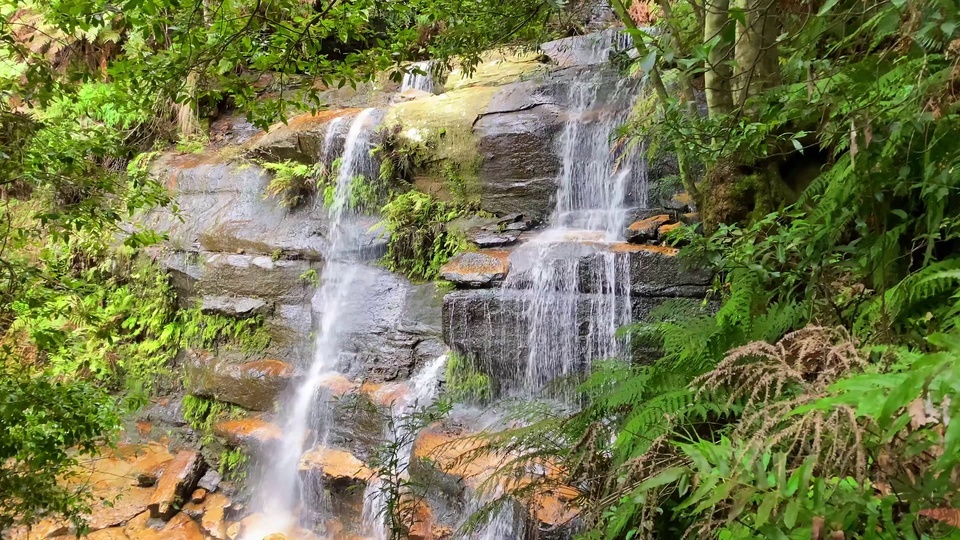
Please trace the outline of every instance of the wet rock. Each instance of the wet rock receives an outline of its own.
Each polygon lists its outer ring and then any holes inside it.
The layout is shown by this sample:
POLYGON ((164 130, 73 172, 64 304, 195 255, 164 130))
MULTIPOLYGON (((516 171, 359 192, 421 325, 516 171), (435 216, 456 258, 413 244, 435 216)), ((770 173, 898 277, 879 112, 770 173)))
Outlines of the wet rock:
POLYGON ((271 177, 257 165, 230 161, 215 155, 180 155, 171 153, 160 156, 151 170, 153 176, 174 193, 180 218, 167 208, 157 208, 144 216, 142 224, 169 235, 169 247, 175 250, 236 253, 241 250, 247 253, 269 255, 276 253, 318 260, 327 242, 324 237, 327 227, 325 211, 314 212, 304 209, 293 214, 272 200, 263 198, 271 177))
POLYGON ((677 249, 661 246, 624 245, 620 248, 629 253, 629 260, 631 280, 631 293, 635 296, 658 297, 680 297, 703 298, 712 280, 712 274, 705 269, 688 267, 684 261, 674 255, 678 253, 677 249))
MULTIPOLYGON (((270 127, 267 132, 259 137, 253 142, 251 150, 256 155, 277 161, 293 160, 308 164, 317 163, 325 157, 323 150, 330 123, 338 118, 355 116, 362 109, 337 109, 311 114, 301 114, 290 119, 285 123, 279 123, 270 127)), ((329 146, 343 146, 343 133, 332 133, 336 138, 329 146)))
POLYGON ((529 81, 505 86, 494 95, 486 109, 473 126, 482 160, 479 176, 481 208, 487 211, 501 213, 517 213, 541 220, 546 218, 552 209, 551 199, 556 188, 555 179, 560 166, 554 152, 555 139, 561 131, 563 123, 562 112, 549 90, 540 83, 529 81))
POLYGON ((190 502, 198 504, 203 502, 207 495, 207 490, 199 488, 192 493, 190 498, 190 502))
POLYGON ((672 219, 668 214, 661 214, 633 222, 627 229, 625 236, 628 242, 637 244, 658 239, 658 229, 667 223, 672 219))
POLYGON ((502 232, 496 232, 478 231, 471 234, 470 241, 480 248, 491 248, 507 246, 516 243, 520 235, 521 231, 517 230, 505 230, 502 232))
POLYGON ((324 485, 335 486, 338 490, 352 485, 361 485, 366 483, 372 475, 372 471, 361 461, 349 452, 332 448, 316 447, 303 454, 299 465, 300 475, 306 479, 322 479, 324 485))
MULTIPOLYGON (((402 277, 382 269, 359 265, 351 265, 343 270, 353 273, 357 294, 337 317, 342 323, 340 337, 342 346, 337 369, 354 380, 386 381, 409 377, 416 367, 436 358, 423 356, 437 347, 424 347, 425 343, 439 344, 441 333, 441 299, 434 284, 414 285, 402 277)), ((315 318, 322 316, 323 303, 319 293, 314 299, 315 318)))
MULTIPOLYGON (((479 451, 484 444, 484 440, 461 428, 448 429, 441 425, 434 425, 422 431, 417 438, 412 451, 411 468, 412 477, 435 486, 454 498, 464 498, 464 493, 475 492, 490 481, 500 483, 505 491, 522 490, 532 482, 531 478, 499 477, 494 476, 508 456, 479 451)), ((550 529, 570 523, 580 512, 572 502, 580 495, 575 488, 558 485, 550 489, 534 490, 524 494, 525 500, 519 502, 528 520, 541 529, 550 529)), ((548 464, 540 463, 541 474, 559 477, 559 469, 548 464)))
POLYGON ((204 534, 199 524, 197 523, 187 515, 181 512, 176 514, 161 530, 157 531, 150 529, 145 529, 139 532, 136 538, 140 540, 205 540, 204 534))
POLYGON ((258 418, 245 418, 247 419, 228 420, 215 424, 213 428, 215 435, 224 438, 229 445, 243 447, 254 450, 276 442, 282 439, 282 432, 279 426, 258 418))
POLYGON ((263 300, 254 298, 242 297, 218 296, 209 296, 203 296, 201 309, 203 313, 212 314, 218 314, 233 317, 246 317, 264 313, 268 310, 268 304, 263 300))
POLYGON ((189 355, 185 366, 187 391, 192 394, 238 405, 249 410, 262 411, 271 409, 278 396, 289 383, 294 375, 294 368, 281 360, 267 359, 236 364, 225 358, 220 358, 204 352, 194 352, 189 355))
POLYGON ((692 196, 686 192, 681 192, 674 195, 664 202, 664 206, 669 209, 682 213, 687 213, 695 211, 695 205, 692 196))
POLYGON ((222 540, 226 538, 227 525, 225 519, 225 511, 230 508, 232 503, 225 495, 219 493, 215 493, 207 496, 202 502, 198 503, 193 501, 184 506, 183 512, 193 518, 199 521, 202 530, 209 536, 218 540, 222 540))
POLYGON ((217 491, 221 480, 219 473, 214 469, 209 469, 201 478, 198 483, 198 487, 206 490, 210 493, 217 491))
POLYGON ((509 253, 501 250, 486 250, 479 252, 464 252, 457 255, 441 268, 440 272, 441 278, 450 281, 459 286, 470 287, 489 287, 502 281, 506 276, 509 269, 509 253))
POLYGON ((148 507, 152 516, 162 518, 168 517, 175 513, 178 506, 188 493, 192 492, 197 482, 205 469, 205 464, 199 454, 195 451, 184 450, 175 455, 174 459, 165 468, 149 501, 148 507))
POLYGON ((541 44, 539 49, 561 68, 601 64, 609 61, 611 54, 627 50, 632 46, 628 35, 622 29, 616 28, 583 35, 559 39, 541 44))
MULTIPOLYGON (((198 286, 198 292, 202 293, 206 303, 208 295, 213 302, 228 295, 246 300, 245 305, 236 307, 245 307, 252 311, 266 307, 258 305, 248 305, 250 300, 269 301, 279 303, 300 303, 307 299, 309 284, 302 276, 314 267, 309 261, 299 260, 274 260, 268 256, 261 256, 221 253, 204 253, 203 258, 203 275, 198 286)), ((252 314, 248 311, 243 314, 252 314)))

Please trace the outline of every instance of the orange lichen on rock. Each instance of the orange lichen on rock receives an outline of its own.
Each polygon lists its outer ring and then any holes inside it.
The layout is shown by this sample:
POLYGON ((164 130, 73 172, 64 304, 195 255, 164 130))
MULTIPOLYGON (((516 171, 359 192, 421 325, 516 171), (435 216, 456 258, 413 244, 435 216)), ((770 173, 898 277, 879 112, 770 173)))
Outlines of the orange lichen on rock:
POLYGON ((214 425, 213 430, 216 435, 225 439, 227 443, 236 446, 245 446, 249 447, 262 446, 280 440, 282 436, 281 429, 276 425, 255 417, 224 421, 214 425))
POLYGON ((612 246, 612 251, 617 252, 629 253, 644 252, 654 253, 667 256, 674 256, 679 253, 679 249, 666 246, 623 243, 617 243, 612 246))
POLYGON ((316 471, 320 471, 326 480, 334 481, 365 482, 371 478, 373 473, 363 462, 347 451, 319 446, 312 449, 302 455, 299 467, 301 472, 310 473, 316 471))

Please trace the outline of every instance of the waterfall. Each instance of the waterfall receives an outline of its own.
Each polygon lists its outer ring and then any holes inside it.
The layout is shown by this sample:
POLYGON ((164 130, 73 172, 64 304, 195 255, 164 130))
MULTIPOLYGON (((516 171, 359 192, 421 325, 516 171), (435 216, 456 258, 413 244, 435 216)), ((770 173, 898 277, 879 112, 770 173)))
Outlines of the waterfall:
MULTIPOLYGON (((448 359, 448 353, 445 353, 426 366, 409 380, 409 392, 402 398, 393 403, 391 412, 395 429, 403 428, 398 422, 403 415, 413 413, 419 408, 429 407, 435 400, 439 391, 439 376, 448 359)), ((364 497, 363 519, 364 529, 371 540, 385 540, 389 537, 384 520, 387 503, 386 495, 377 482, 371 482, 366 489, 364 497)), ((398 437, 406 442, 398 450, 398 470, 405 471, 408 466, 415 434, 405 433, 386 433, 387 437, 398 437)))
POLYGON ((313 357, 308 371, 285 404, 281 443, 273 448, 257 491, 253 501, 271 522, 261 524, 270 530, 249 530, 244 537, 250 540, 259 540, 268 533, 288 531, 298 525, 297 507, 300 502, 313 496, 308 487, 301 485, 298 473, 302 453, 317 444, 323 444, 329 432, 329 409, 316 399, 325 379, 335 374, 339 353, 338 335, 344 309, 354 294, 356 272, 349 270, 348 257, 357 250, 360 235, 354 233, 349 198, 351 185, 356 174, 369 171, 370 123, 377 109, 365 109, 353 119, 345 139, 340 168, 336 181, 334 199, 328 209, 329 223, 329 244, 324 253, 326 262, 317 295, 322 307, 320 319, 316 324, 313 357))
POLYGON ((611 89, 600 80, 578 80, 570 82, 566 96, 570 111, 557 142, 557 152, 561 161, 555 207, 547 229, 515 250, 511 258, 513 267, 503 286, 503 295, 521 297, 526 334, 526 358, 519 358, 513 391, 530 397, 555 378, 582 372, 594 361, 616 355, 620 349, 615 335, 618 328, 631 320, 629 263, 626 256, 611 247, 622 239, 627 215, 627 203, 634 185, 645 186, 646 166, 642 159, 619 148, 611 142, 614 130, 626 120, 636 87, 630 79, 621 79, 611 89))
POLYGON ((411 64, 408 69, 404 74, 401 85, 400 93, 413 89, 435 94, 436 86, 432 61, 422 61, 411 64))

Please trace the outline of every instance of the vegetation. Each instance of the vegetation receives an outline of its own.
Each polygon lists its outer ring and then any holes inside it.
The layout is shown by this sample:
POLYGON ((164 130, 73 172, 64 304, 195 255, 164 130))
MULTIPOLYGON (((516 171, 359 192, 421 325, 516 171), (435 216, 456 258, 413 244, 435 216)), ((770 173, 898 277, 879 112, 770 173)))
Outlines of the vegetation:
POLYGON ((466 238, 461 234, 448 228, 448 224, 455 219, 464 215, 466 211, 454 204, 444 202, 418 191, 409 191, 395 197, 381 209, 383 218, 382 225, 390 234, 388 249, 383 261, 390 270, 402 273, 415 280, 427 280, 435 278, 439 273, 440 267, 456 253, 466 248, 466 238))
MULTIPOLYGON (((627 138, 651 138, 649 147, 677 155, 681 182, 698 204, 707 234, 685 229, 677 234, 686 258, 717 272, 711 298, 719 308, 685 315, 671 301, 649 321, 624 329, 635 344, 656 346, 663 355, 644 365, 623 357, 599 364, 579 387, 579 411, 571 413, 530 406, 519 428, 491 435, 484 450, 510 451, 500 473, 521 479, 547 462, 563 473, 525 481, 518 491, 575 486, 585 539, 687 538, 930 538, 956 519, 960 438, 957 359, 960 352, 959 147, 960 11, 949 0, 657 1, 656 32, 645 32, 634 19, 640 0, 609 0, 635 42, 630 69, 647 77, 656 97, 628 125, 627 138)), ((128 225, 145 209, 170 203, 167 192, 146 173, 155 149, 170 145, 193 152, 207 145, 200 120, 232 105, 261 126, 282 118, 292 105, 317 110, 329 88, 369 81, 377 74, 429 56, 470 72, 484 49, 579 32, 568 16, 580 2, 506 0, 492 9, 482 0, 260 2, 55 0, 0 6, 0 426, 0 528, 54 514, 81 523, 86 498, 57 484, 85 455, 110 442, 123 413, 145 403, 155 381, 182 347, 264 349, 269 339, 259 318, 236 320, 177 308, 168 281, 143 254, 162 237, 128 225)), ((385 265, 416 280, 434 279, 443 263, 466 244, 448 225, 468 208, 366 179, 354 181, 351 207, 382 207, 383 225, 391 234, 385 265)), ((267 192, 293 208, 316 194, 330 201, 332 172, 290 163, 266 165, 275 174, 267 192)), ((400 517, 405 484, 399 436, 373 462, 400 517)), ((456 359, 448 372, 451 388, 480 398, 490 382, 456 359)), ((387 144, 384 177, 407 180, 418 149, 387 144)), ((189 401, 187 419, 204 432, 225 411, 211 401, 189 401)), ((441 170, 456 197, 465 197, 464 170, 441 170)), ((242 465, 245 455, 231 452, 221 458, 225 473, 242 465)))
POLYGON ((960 15, 953 3, 936 1, 816 2, 658 2, 660 32, 647 35, 628 19, 629 2, 614 1, 640 52, 634 67, 648 75, 657 97, 653 113, 635 119, 634 136, 652 135, 680 158, 684 185, 697 200, 709 235, 683 230, 684 256, 717 272, 712 298, 722 304, 715 314, 681 317, 669 306, 650 322, 626 328, 636 344, 656 344, 664 354, 650 365, 635 365, 624 359, 604 363, 579 387, 584 409, 572 415, 533 411, 525 427, 491 436, 486 451, 508 448, 519 456, 500 472, 512 477, 546 459, 558 464, 564 478, 540 480, 542 490, 570 484, 580 491, 584 538, 928 538, 955 535, 957 427, 951 420, 956 404, 957 312, 956 203, 958 150, 950 142, 958 127, 956 89, 960 15), (693 114, 697 88, 705 88, 708 115, 693 114), (698 163, 707 169, 702 180, 694 176, 698 163))

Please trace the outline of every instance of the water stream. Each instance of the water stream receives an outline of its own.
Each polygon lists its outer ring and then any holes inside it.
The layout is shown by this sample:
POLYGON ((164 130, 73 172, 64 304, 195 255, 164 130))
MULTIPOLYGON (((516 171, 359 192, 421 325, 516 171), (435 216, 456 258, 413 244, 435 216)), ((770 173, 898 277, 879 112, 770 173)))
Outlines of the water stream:
MULTIPOLYGON (((338 340, 343 311, 355 293, 355 272, 350 270, 350 257, 359 251, 360 236, 353 221, 354 215, 349 204, 351 185, 356 175, 368 171, 370 138, 377 109, 364 109, 353 119, 345 139, 333 199, 327 210, 329 219, 328 244, 324 254, 326 261, 317 294, 321 308, 319 318, 315 325, 315 338, 312 361, 307 372, 285 402, 282 426, 282 440, 265 459, 267 463, 254 498, 254 504, 269 520, 259 524, 259 528, 247 532, 244 538, 259 540, 269 533, 287 531, 300 525, 298 509, 302 501, 315 501, 320 494, 316 486, 304 486, 299 479, 299 464, 304 450, 325 443, 329 432, 329 409, 317 400, 325 380, 335 375, 340 351, 338 340)), ((332 121, 328 134, 334 135, 335 126, 332 121)))
MULTIPOLYGON (((522 298, 527 357, 518 359, 518 381, 514 392, 531 397, 556 378, 584 371, 593 361, 614 356, 620 350, 615 330, 631 320, 631 308, 629 296, 630 277, 627 257, 611 247, 622 240, 631 196, 637 185, 645 186, 646 164, 633 153, 619 148, 611 142, 615 129, 625 121, 638 88, 631 79, 621 79, 610 92, 601 81, 588 79, 571 82, 567 91, 568 117, 557 143, 557 152, 561 162, 555 206, 547 229, 515 250, 510 260, 514 266, 503 287, 504 295, 518 295, 522 298)), ((645 192, 636 197, 645 205, 645 192)))
POLYGON ((422 61, 411 64, 403 77, 400 90, 401 94, 409 90, 417 90, 430 93, 435 93, 436 89, 436 83, 433 68, 433 62, 429 61, 422 61))

